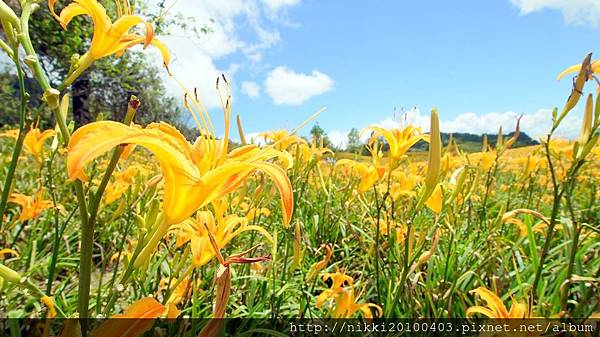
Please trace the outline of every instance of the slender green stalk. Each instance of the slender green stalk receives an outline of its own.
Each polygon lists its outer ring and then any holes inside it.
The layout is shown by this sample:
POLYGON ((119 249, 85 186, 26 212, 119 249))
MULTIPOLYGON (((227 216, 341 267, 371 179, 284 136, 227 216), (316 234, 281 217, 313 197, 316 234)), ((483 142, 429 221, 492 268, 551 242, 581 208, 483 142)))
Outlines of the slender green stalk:
POLYGON ((18 50, 20 45, 16 42, 13 47, 13 61, 16 67, 19 86, 20 105, 19 118, 19 133, 15 145, 2 191, 0 202, 0 229, 3 229, 3 216, 7 203, 9 194, 20 154, 22 150, 26 133, 25 134, 26 112, 28 95, 25 91, 24 74, 20 63, 18 50))
MULTIPOLYGON (((89 213, 89 217, 82 229, 81 247, 80 268, 79 291, 79 309, 80 317, 84 318, 88 318, 92 266, 94 229, 102 196, 106 188, 123 151, 122 145, 115 148, 115 149, 96 193, 90 202, 89 213)), ((125 124, 130 124, 133 120, 136 111, 139 106, 139 102, 135 96, 132 95, 125 118, 125 124)))
POLYGON ((550 220, 550 223, 548 227, 546 238, 540 258, 538 267, 536 271, 532 287, 532 295, 535 299, 545 260, 549 250, 551 241, 553 237, 556 221, 560 207, 560 201, 562 194, 557 180, 553 162, 550 156, 550 150, 549 146, 552 134, 550 133, 545 144, 546 151, 546 156, 551 174, 553 189, 553 203, 550 220))

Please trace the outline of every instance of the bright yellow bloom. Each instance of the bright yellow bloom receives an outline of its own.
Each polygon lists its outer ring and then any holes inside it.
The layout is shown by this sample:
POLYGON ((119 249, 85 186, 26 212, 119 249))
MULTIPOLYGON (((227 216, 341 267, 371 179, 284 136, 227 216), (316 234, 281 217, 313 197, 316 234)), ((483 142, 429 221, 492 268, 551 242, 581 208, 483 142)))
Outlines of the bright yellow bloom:
POLYGON ((496 155, 496 151, 487 151, 483 152, 474 153, 469 155, 469 159, 471 160, 473 165, 479 167, 485 172, 489 171, 492 167, 495 161, 496 155))
POLYGON ((268 208, 264 207, 257 208, 250 205, 246 202, 243 202, 239 204, 240 211, 244 214, 248 222, 250 222, 256 218, 256 217, 263 216, 267 217, 271 215, 271 211, 268 208))
POLYGON ((96 60, 115 54, 119 56, 129 48, 142 43, 146 47, 151 44, 161 52, 165 66, 169 64, 170 58, 168 50, 164 44, 154 38, 153 26, 138 16, 132 14, 133 10, 129 5, 129 1, 121 0, 115 0, 118 14, 118 19, 113 23, 111 19, 107 14, 105 8, 96 0, 75 0, 67 6, 60 12, 60 16, 55 13, 55 6, 56 0, 48 0, 48 5, 51 13, 65 30, 74 17, 81 15, 87 15, 91 18, 94 28, 90 49, 80 58, 76 69, 65 81, 65 86, 71 83, 96 60), (133 27, 144 23, 146 31, 144 35, 129 32, 133 27))
POLYGON ((194 266, 203 266, 215 257, 215 251, 211 248, 211 244, 207 229, 213 236, 219 249, 221 249, 235 237, 244 232, 252 230, 257 231, 265 236, 269 241, 274 242, 271 236, 263 227, 248 224, 247 218, 234 215, 214 214, 209 211, 199 211, 195 218, 188 219, 180 224, 174 226, 176 233, 176 247, 179 247, 190 241, 190 244, 194 266))
MULTIPOLYGON (((564 70, 557 76, 557 80, 560 80, 567 75, 572 73, 576 73, 580 71, 582 66, 581 64, 577 64, 569 67, 564 70)), ((594 74, 600 74, 600 60, 596 60, 592 62, 590 66, 592 73, 587 75, 589 75, 590 76, 594 74)))
POLYGON ((9 254, 17 257, 19 256, 18 252, 12 249, 6 248, 2 249, 0 249, 0 257, 4 257, 4 256, 9 254))
POLYGON ((306 281, 309 282, 313 280, 321 270, 325 268, 329 262, 333 254, 333 251, 331 245, 327 244, 325 244, 321 246, 326 250, 325 255, 322 260, 317 262, 312 265, 307 274, 306 281))
POLYGON ((283 153, 272 149, 261 149, 254 145, 248 145, 227 153, 221 142, 213 138, 199 137, 193 146, 177 130, 166 123, 154 123, 143 129, 132 127, 117 122, 103 121, 84 125, 74 133, 68 147, 69 151, 67 164, 70 179, 76 179, 82 175, 84 166, 89 162, 120 144, 136 144, 149 149, 160 163, 164 178, 163 223, 151 239, 143 256, 147 257, 168 230, 170 226, 184 221, 199 208, 232 192, 254 171, 259 170, 271 176, 281 195, 284 223, 289 223, 293 209, 293 197, 291 184, 284 170, 280 167, 266 161, 278 157, 284 157, 283 153))
POLYGON ((40 298, 40 301, 46 305, 48 309, 47 319, 48 318, 54 318, 57 316, 57 312, 55 306, 53 298, 48 296, 44 296, 40 298))
POLYGON ((531 312, 527 302, 517 302, 514 298, 512 301, 512 305, 510 311, 509 311, 498 296, 483 286, 473 290, 470 293, 475 293, 485 301, 487 305, 485 307, 479 306, 473 306, 467 309, 466 316, 470 317, 477 313, 490 318, 498 318, 502 319, 511 318, 531 318, 531 312))
MULTIPOLYGON (((177 307, 177 305, 181 304, 187 297, 191 296, 193 283, 192 283, 190 278, 187 277, 180 281, 179 283, 177 279, 170 279, 170 285, 169 283, 169 279, 163 278, 160 283, 159 290, 164 290, 169 288, 174 287, 168 298, 167 303, 167 318, 173 319, 178 317, 181 312, 177 307)), ((196 285, 201 284, 200 280, 197 280, 196 285)))
POLYGON ((390 167, 394 168, 397 161, 401 159, 408 150, 419 141, 422 140, 428 141, 429 137, 421 132, 420 128, 417 128, 410 125, 404 128, 388 129, 376 126, 367 127, 365 130, 371 130, 372 132, 369 142, 370 146, 374 144, 380 136, 386 140, 389 146, 390 167))
MULTIPOLYGON (((46 140, 51 137, 55 134, 53 130, 46 130, 42 132, 37 128, 31 128, 26 134, 24 139, 23 146, 25 150, 36 158, 36 160, 41 161, 43 150, 43 146, 46 140)), ((18 135, 18 130, 9 130, 0 134, 0 136, 8 137, 17 139, 18 135)))
POLYGON ((309 148, 307 153, 309 154, 309 155, 305 157, 305 161, 312 159, 314 157, 318 161, 320 161, 324 155, 328 154, 333 155, 333 151, 323 145, 323 137, 321 137, 319 142, 317 142, 317 139, 313 137, 312 143, 310 148, 309 148))
POLYGON ((68 170, 71 180, 80 177, 86 164, 118 145, 132 143, 149 149, 160 163, 165 181, 165 191, 163 213, 165 222, 173 225, 183 221, 199 208, 229 193, 241 184, 246 177, 256 170, 260 170, 270 175, 281 193, 284 212, 284 222, 290 221, 293 205, 293 199, 290 182, 285 173, 279 166, 266 162, 268 160, 282 155, 282 153, 271 149, 261 149, 254 145, 250 145, 239 148, 227 154, 219 151, 220 141, 199 137, 192 146, 177 129, 165 123, 152 123, 145 130, 110 121, 100 121, 83 126, 74 133, 68 147, 68 170))
POLYGON ((134 182, 135 177, 140 171, 140 165, 131 165, 124 170, 119 172, 115 172, 113 175, 114 180, 109 183, 106 188, 104 195, 103 201, 106 206, 117 200, 123 195, 134 182))
POLYGON ((16 139, 18 137, 19 131, 18 129, 9 129, 11 130, 7 130, 2 133, 0 133, 0 137, 4 137, 16 139))
POLYGON ((373 318, 371 307, 377 312, 377 316, 380 316, 384 313, 380 306, 370 303, 363 304, 357 303, 354 292, 353 285, 353 278, 341 272, 337 272, 335 273, 326 273, 323 278, 324 281, 331 280, 332 283, 330 288, 323 291, 317 298, 316 304, 318 308, 322 307, 325 302, 329 300, 333 300, 333 310, 331 314, 333 318, 348 318, 353 317, 355 313, 360 311, 364 318, 373 318))
POLYGON ((442 190, 440 185, 438 184, 435 188, 431 195, 427 200, 425 204, 430 210, 437 214, 439 214, 441 211, 443 204, 443 195, 442 190))
POLYGON ((358 175, 360 178, 358 189, 358 193, 363 193, 370 189, 374 184, 384 176, 385 172, 385 168, 367 164, 348 159, 341 159, 336 162, 335 167, 345 166, 349 166, 352 170, 351 172, 358 175))
MULTIPOLYGON (((402 244, 404 242, 407 232, 407 227, 399 224, 385 213, 384 212, 383 217, 379 221, 379 230, 381 235, 386 236, 389 234, 395 235, 396 243, 402 244)), ((371 225, 375 228, 377 228, 377 218, 372 218, 371 221, 371 225)))
POLYGON ((346 275, 342 272, 338 271, 334 273, 325 273, 323 276, 323 281, 331 280, 332 283, 329 289, 326 289, 317 297, 316 304, 319 309, 323 305, 326 300, 334 298, 340 294, 344 291, 344 287, 348 287, 353 285, 354 281, 352 277, 346 275))
POLYGON ((354 292, 354 289, 348 289, 350 290, 345 290, 335 298, 335 302, 334 309, 332 313, 333 318, 349 318, 353 317, 359 310, 363 317, 369 319, 373 318, 373 309, 376 313, 376 316, 381 317, 383 314, 383 309, 379 305, 372 303, 357 303, 354 292))
POLYGON ((26 135, 24 141, 24 148, 31 154, 39 161, 41 161, 42 153, 44 144, 47 139, 54 136, 54 130, 46 130, 42 132, 37 128, 32 128, 26 135))
POLYGON ((286 130, 280 129, 282 130, 275 130, 271 131, 263 132, 258 135, 259 137, 263 137, 265 141, 272 143, 272 146, 281 151, 288 151, 293 153, 294 151, 293 145, 304 145, 308 146, 307 141, 298 136, 293 134, 289 134, 286 130))
POLYGON ((401 196, 415 197, 416 193, 414 190, 421 177, 417 175, 411 174, 400 170, 396 170, 392 172, 392 182, 390 188, 390 193, 396 202, 401 196))
POLYGON ((155 231, 134 263, 137 268, 145 262, 172 225, 185 221, 200 208, 233 192, 253 173, 260 171, 269 176, 275 184, 281 197, 284 224, 289 224, 293 210, 293 196, 291 184, 284 169, 270 161, 278 159, 285 168, 292 166, 292 157, 286 152, 282 152, 270 147, 261 148, 253 144, 245 145, 229 152, 229 131, 231 111, 229 88, 227 84, 227 100, 223 103, 225 136, 221 139, 217 139, 208 113, 203 107, 197 96, 190 93, 182 86, 185 92, 185 105, 192 115, 200 134, 193 145, 175 128, 165 123, 152 123, 144 129, 111 121, 103 121, 87 124, 74 132, 68 145, 67 171, 71 180, 85 176, 83 170, 86 164, 115 147, 124 144, 134 144, 145 148, 152 152, 160 164, 164 181, 164 192, 162 214, 162 222, 155 231))
POLYGON ((26 221, 37 217, 45 210, 53 206, 52 202, 44 199, 43 195, 44 193, 42 189, 34 196, 29 196, 22 194, 12 193, 8 200, 8 201, 16 204, 21 206, 21 212, 19 217, 19 221, 26 221))

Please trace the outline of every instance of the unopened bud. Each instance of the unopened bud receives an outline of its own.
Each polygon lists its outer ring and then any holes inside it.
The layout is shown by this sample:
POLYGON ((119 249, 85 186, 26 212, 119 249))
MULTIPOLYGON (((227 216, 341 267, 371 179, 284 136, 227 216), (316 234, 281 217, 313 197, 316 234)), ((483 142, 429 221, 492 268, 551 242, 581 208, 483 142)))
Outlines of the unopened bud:
POLYGON ((593 96, 594 95, 590 94, 587 99, 585 108, 583 121, 579 141, 582 145, 587 143, 591 135, 592 124, 593 118, 593 109, 594 111, 593 104, 593 96))
POLYGON ((21 280, 22 278, 20 274, 8 267, 2 264, 0 264, 0 277, 1 277, 7 281, 13 283, 18 284, 21 280))

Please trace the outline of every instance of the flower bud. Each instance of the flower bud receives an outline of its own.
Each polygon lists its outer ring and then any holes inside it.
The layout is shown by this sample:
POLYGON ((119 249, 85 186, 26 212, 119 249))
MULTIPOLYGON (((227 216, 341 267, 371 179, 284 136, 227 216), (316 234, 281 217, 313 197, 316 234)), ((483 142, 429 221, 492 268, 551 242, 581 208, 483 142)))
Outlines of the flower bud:
POLYGON ((13 283, 18 284, 21 280, 22 278, 20 274, 8 267, 2 264, 0 264, 0 277, 1 277, 7 281, 13 283))
POLYGON ((423 195, 421 197, 418 207, 420 207, 429 197, 437 185, 439 175, 441 168, 441 139, 439 125, 439 118, 437 109, 433 108, 431 116, 430 137, 429 153, 427 174, 425 180, 425 187, 423 195))
POLYGON ((594 95, 590 94, 587 99, 585 108, 584 112, 584 116, 579 141, 581 145, 586 144, 589 139, 591 135, 592 124, 593 116, 593 109, 594 111, 593 104, 593 96, 594 95))
POLYGON ((581 65, 581 67, 574 83, 573 88, 569 97, 561 113, 554 123, 553 129, 556 129, 562 120, 567 114, 570 111, 576 106, 583 92, 583 88, 585 83, 588 79, 588 73, 590 69, 591 63, 591 58, 593 54, 589 53, 584 60, 581 65))

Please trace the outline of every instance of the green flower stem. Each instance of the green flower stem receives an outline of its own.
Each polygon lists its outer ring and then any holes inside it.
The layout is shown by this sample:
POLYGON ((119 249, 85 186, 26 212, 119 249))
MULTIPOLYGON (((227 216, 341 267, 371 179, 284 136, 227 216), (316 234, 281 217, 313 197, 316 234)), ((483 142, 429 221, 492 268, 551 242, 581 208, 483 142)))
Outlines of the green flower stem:
POLYGON ((89 53, 85 53, 79 60, 73 72, 69 74, 60 87, 61 90, 67 87, 73 83, 77 78, 81 76, 81 74, 91 66, 94 60, 92 58, 89 53))
POLYGON ((27 56, 30 57, 36 61, 29 64, 32 69, 34 76, 39 83, 44 92, 51 89, 47 76, 40 63, 30 38, 29 31, 29 24, 28 26, 29 19, 34 9, 34 1, 24 1, 20 22, 20 34, 18 34, 18 38, 27 56))
POLYGON ((19 86, 20 106, 19 117, 19 133, 15 145, 2 191, 2 194, 0 200, 0 229, 3 229, 3 216, 7 203, 9 194, 16 169, 17 163, 23 147, 25 136, 25 122, 27 102, 27 94, 25 91, 24 76, 22 68, 19 61, 18 50, 18 42, 13 47, 14 52, 13 55, 13 61, 16 67, 19 86))
MULTIPOLYGON (((90 225, 84 189, 82 182, 76 179, 73 183, 78 203, 82 224, 80 262, 80 273, 79 296, 78 310, 81 318, 87 318, 88 314, 89 293, 91 274, 91 264, 93 245, 93 224, 90 225)), ((44 92, 45 93, 52 89, 46 74, 41 66, 30 39, 28 22, 31 14, 34 10, 33 1, 24 1, 20 22, 21 26, 20 29, 19 40, 28 57, 34 60, 28 64, 32 69, 35 77, 44 92)), ((55 119, 59 127, 64 145, 67 146, 70 139, 70 134, 65 121, 61 114, 59 106, 52 106, 55 119)))
MULTIPOLYGON (((86 224, 82 229, 81 253, 80 268, 79 297, 79 313, 81 318, 88 318, 90 292, 91 274, 93 251, 93 243, 94 229, 102 196, 108 184, 123 151, 123 147, 119 146, 115 149, 100 184, 89 205, 89 217, 86 224)), ((131 123, 139 105, 139 100, 134 96, 132 96, 129 103, 124 123, 128 124, 131 123)))

